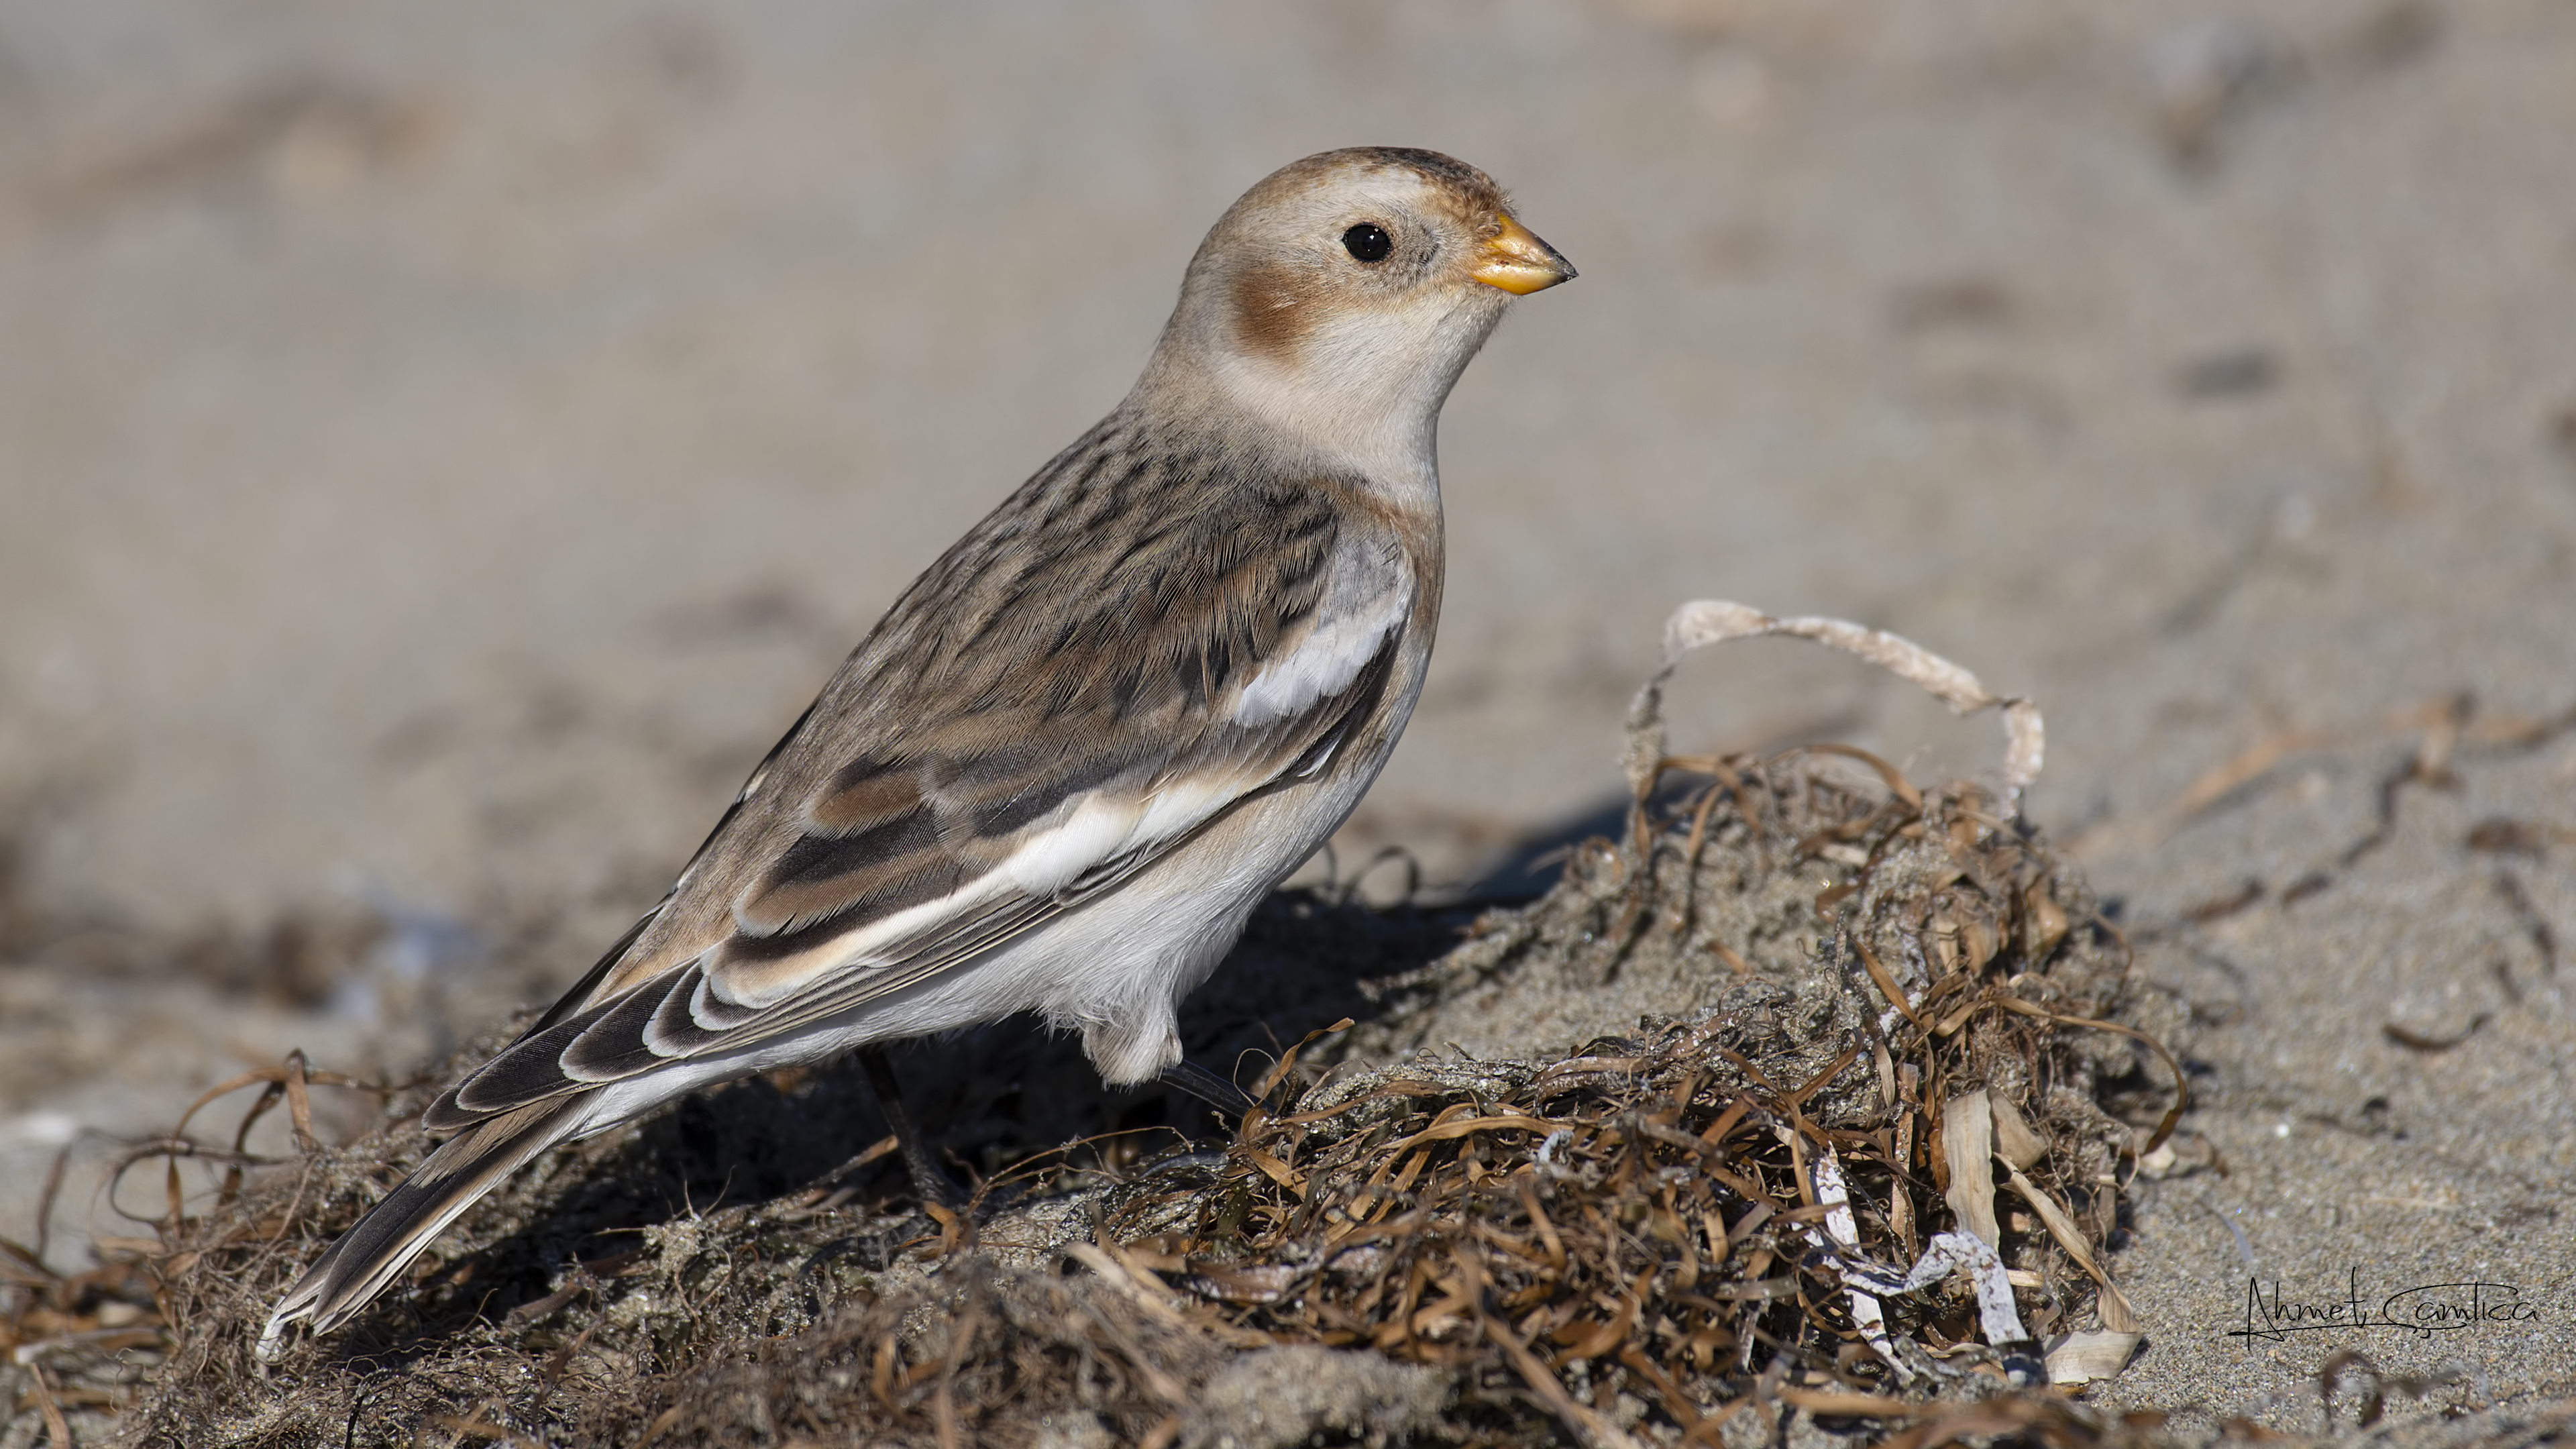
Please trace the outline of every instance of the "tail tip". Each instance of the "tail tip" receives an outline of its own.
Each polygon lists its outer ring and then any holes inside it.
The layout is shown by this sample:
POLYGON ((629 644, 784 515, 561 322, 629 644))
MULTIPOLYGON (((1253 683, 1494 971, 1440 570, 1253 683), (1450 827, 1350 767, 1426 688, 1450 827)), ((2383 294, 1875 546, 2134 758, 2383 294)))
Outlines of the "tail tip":
POLYGON ((252 1350, 254 1360, 265 1368, 275 1362, 281 1349, 284 1330, 301 1316, 282 1308, 269 1317, 252 1350))
POLYGON ((280 1353, 287 1330, 298 1321, 310 1321, 313 1333, 324 1331, 330 1325, 319 1309, 325 1293, 309 1272, 282 1296, 266 1321, 253 1347, 253 1358, 264 1367, 274 1363, 280 1353))

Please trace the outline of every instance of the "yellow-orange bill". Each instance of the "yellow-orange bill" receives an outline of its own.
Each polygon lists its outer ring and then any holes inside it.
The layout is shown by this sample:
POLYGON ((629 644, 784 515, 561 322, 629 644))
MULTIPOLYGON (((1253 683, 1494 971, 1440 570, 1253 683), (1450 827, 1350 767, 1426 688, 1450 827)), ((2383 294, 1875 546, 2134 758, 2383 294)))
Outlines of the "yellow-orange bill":
POLYGON ((1499 233, 1481 244, 1472 275, 1478 280, 1516 295, 1526 295, 1576 277, 1576 269, 1557 251, 1510 217, 1504 216, 1499 233))

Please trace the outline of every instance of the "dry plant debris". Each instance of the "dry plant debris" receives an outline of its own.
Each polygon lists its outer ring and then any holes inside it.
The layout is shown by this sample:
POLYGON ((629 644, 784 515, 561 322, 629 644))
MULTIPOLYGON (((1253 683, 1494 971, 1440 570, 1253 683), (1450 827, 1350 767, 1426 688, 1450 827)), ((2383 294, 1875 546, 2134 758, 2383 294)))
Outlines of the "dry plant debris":
MULTIPOLYGON (((30 1273, 42 1254, 15 1253, 6 1330, 22 1345, 81 1331, 80 1303, 132 1303, 152 1359, 43 1360, 0 1444, 39 1443, 71 1391, 116 1398, 130 1445, 477 1444, 1291 1445, 1313 1442, 1661 1445, 1772 1437, 1795 1416, 1917 1449, 1996 1434, 2069 1447, 2136 1441, 2154 1425, 2108 1420, 2035 1384, 2042 1352, 2065 1379, 2115 1372, 2141 1331, 2110 1276, 2123 1184, 2180 1111, 2178 1074, 2155 1038, 2178 1014, 2128 982, 2126 947, 2084 887, 1994 793, 1966 783, 1926 789, 1857 750, 1817 748, 1770 759, 1649 758, 1624 838, 1587 844, 1542 900, 1485 915, 1441 958, 1364 984, 1367 1010, 1279 1056, 1239 1131, 1140 1155, 1058 1138, 1020 1142, 967 1216, 911 1207, 883 1163, 815 1155, 860 1101, 835 1073, 740 1083, 609 1139, 563 1148, 486 1200, 396 1293, 338 1338, 296 1341, 265 1371, 249 1350, 273 1294, 425 1147, 411 1121, 436 1083, 392 1091, 379 1131, 267 1165, 180 1132, 138 1155, 173 1158, 156 1238, 107 1242, 100 1287, 30 1273), (178 1193, 178 1153, 229 1164, 211 1194, 178 1193), (680 1201, 711 1165, 739 1180, 719 1207, 680 1201), (1975 1274, 1906 1273, 1941 1244, 1975 1274)), ((319 1075, 294 1062, 243 1082, 302 1122, 319 1075)), ((1298 906, 1363 934, 1377 914, 1343 900, 1298 906)))

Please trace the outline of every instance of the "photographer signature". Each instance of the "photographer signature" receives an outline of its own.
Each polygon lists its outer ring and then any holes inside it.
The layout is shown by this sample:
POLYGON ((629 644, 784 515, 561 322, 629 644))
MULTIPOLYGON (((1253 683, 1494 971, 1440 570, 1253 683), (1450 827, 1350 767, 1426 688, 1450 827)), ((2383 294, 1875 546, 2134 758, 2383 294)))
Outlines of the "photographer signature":
POLYGON ((2504 1283, 2469 1281, 2417 1285, 2398 1289, 2373 1302, 2363 1293, 2361 1268, 2351 1268, 2348 1293, 2340 1299, 2305 1301, 2289 1300, 2277 1280, 2267 1301, 2260 1280, 2248 1278, 2244 1326, 2225 1333, 2251 1346, 2254 1341, 2285 1342, 2292 1333, 2394 1329, 2425 1337, 2488 1325, 2541 1323, 2540 1305, 2525 1298, 2520 1287, 2504 1283))

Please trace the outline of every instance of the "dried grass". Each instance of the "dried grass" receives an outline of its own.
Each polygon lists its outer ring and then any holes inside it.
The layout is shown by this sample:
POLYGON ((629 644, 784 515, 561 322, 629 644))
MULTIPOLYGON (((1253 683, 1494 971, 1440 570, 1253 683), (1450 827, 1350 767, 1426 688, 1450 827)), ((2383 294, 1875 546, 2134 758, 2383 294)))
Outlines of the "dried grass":
MULTIPOLYGON (((2118 937, 2044 848, 1969 786, 1924 791, 1849 753, 1660 763, 1660 784, 1697 770, 1697 788, 1660 791, 1623 843, 1593 842, 1539 903, 1483 917, 1457 951, 1374 982, 1353 1025, 1279 1061, 1262 1110, 1231 1138, 1136 1155, 1025 1142, 973 1218, 937 1220, 902 1203, 881 1163, 836 1177, 823 1143, 860 1100, 833 1074, 719 1092, 627 1136, 562 1150, 488 1201, 420 1275, 340 1340, 295 1345, 269 1378, 247 1348, 276 1289, 422 1149, 406 1121, 428 1088, 394 1094, 383 1131, 223 1182, 210 1201, 172 1199, 158 1240, 126 1242, 98 1283, 52 1280, 11 1323, 20 1338, 87 1331, 53 1304, 150 1301, 140 1332, 168 1356, 130 1410, 128 1443, 1028 1444, 1277 1442, 1710 1443, 1738 1416, 1879 1425, 1918 1445, 2001 1431, 2073 1445, 2128 1431, 2006 1385, 2005 1369, 2032 1346, 1979 1343, 1972 1292, 1956 1281, 1887 1302, 1865 1332, 1813 1169, 1829 1157, 1849 1187, 1846 1256, 1902 1270, 1969 1200, 1988 1203, 2032 1333, 2118 1325, 2104 1272, 2133 1155, 2173 1104, 2171 1076, 2117 1018, 2136 1007, 2118 937), (1627 1024, 1566 1051, 1473 1059, 1429 1045, 1502 1002, 1536 1026, 1624 1012, 1627 1024), (1944 1158, 1945 1115, 1983 1091, 2009 1152, 1971 1168, 1944 1158), (728 1207, 659 1215, 642 1204, 707 1179, 718 1157, 742 1181, 728 1207)), ((1359 905, 1309 902, 1253 950, 1350 938, 1378 919, 1359 905)), ((320 1076, 294 1064, 235 1083, 298 1117, 320 1076)), ((199 1143, 180 1133, 164 1148, 239 1159, 237 1136, 199 1143)), ((81 1379, 58 1364, 49 1393, 81 1379)))

